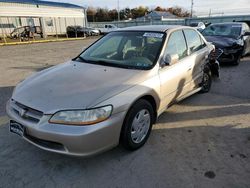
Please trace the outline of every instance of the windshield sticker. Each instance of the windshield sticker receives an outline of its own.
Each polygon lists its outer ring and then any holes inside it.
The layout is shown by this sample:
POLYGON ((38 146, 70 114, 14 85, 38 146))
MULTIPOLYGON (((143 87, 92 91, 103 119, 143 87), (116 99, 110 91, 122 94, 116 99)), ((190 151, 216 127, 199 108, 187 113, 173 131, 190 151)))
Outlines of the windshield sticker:
POLYGON ((144 33, 143 37, 147 37, 158 38, 162 38, 163 36, 163 34, 161 33, 144 33))

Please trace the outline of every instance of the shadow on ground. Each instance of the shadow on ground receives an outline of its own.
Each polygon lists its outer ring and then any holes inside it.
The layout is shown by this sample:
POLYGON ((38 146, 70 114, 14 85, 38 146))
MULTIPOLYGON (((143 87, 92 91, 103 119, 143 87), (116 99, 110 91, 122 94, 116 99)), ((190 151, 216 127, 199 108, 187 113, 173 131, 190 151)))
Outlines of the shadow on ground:
POLYGON ((176 113, 171 111, 167 111, 164 115, 160 116, 158 123, 166 123, 184 121, 190 121, 199 119, 199 120, 211 118, 217 118, 229 116, 228 117, 239 115, 246 115, 250 114, 250 103, 243 103, 241 104, 234 104, 227 106, 217 107, 216 109, 212 108, 206 109, 199 109, 191 111, 180 112, 176 113))
POLYGON ((39 66, 35 65, 33 66, 29 66, 15 67, 10 67, 13 69, 26 70, 30 70, 36 72, 38 72, 51 67, 55 65, 50 65, 46 64, 44 65, 37 65, 39 66))
POLYGON ((6 103, 9 98, 11 97, 14 87, 15 86, 10 86, 8 87, 0 87, 0 116, 2 116, 6 115, 5 110, 6 103))
MULTIPOLYGON (((0 178, 1 186, 6 187, 77 187, 81 186, 88 187, 183 187, 235 187, 248 188, 250 181, 250 128, 241 128, 241 123, 230 124, 226 124, 222 126, 208 125, 202 125, 196 126, 186 123, 186 127, 173 128, 168 124, 167 117, 173 118, 174 114, 169 114, 165 113, 160 119, 160 123, 167 123, 161 128, 155 128, 152 132, 148 143, 138 151, 132 152, 127 151, 120 147, 114 149, 105 153, 89 158, 82 158, 65 156, 44 151, 37 148, 31 145, 15 135, 9 134, 7 125, 0 125, 0 143, 1 147, 0 158, 0 178)), ((224 110, 229 112, 234 110, 225 108, 224 110)), ((216 116, 216 108, 212 115, 216 116)), ((181 118, 180 114, 177 119, 181 118)))

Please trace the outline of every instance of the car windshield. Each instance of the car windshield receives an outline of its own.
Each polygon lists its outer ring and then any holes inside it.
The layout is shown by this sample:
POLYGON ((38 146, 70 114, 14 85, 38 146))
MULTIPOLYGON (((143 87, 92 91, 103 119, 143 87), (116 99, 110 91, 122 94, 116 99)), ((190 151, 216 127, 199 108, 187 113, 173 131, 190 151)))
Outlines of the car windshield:
POLYGON ((137 32, 129 31, 124 32, 120 31, 121 32, 112 32, 108 34, 95 43, 86 50, 75 59, 81 61, 88 63, 100 64, 108 66, 113 66, 125 68, 138 69, 151 69, 154 65, 158 58, 163 41, 164 37, 165 39, 164 33, 156 32, 137 32))
POLYGON ((220 24, 216 25, 212 25, 208 26, 205 30, 203 30, 202 34, 205 36, 226 36, 230 37, 237 38, 240 36, 241 32, 241 25, 239 24, 220 24))

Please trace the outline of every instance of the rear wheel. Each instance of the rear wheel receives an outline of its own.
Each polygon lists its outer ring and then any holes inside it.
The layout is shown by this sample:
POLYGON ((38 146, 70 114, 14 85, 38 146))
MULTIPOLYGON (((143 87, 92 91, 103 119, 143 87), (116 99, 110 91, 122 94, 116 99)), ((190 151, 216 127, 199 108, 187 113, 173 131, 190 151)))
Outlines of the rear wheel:
POLYGON ((209 66, 207 66, 204 68, 202 81, 201 86, 201 91, 199 92, 204 93, 205 93, 209 92, 212 84, 212 77, 211 68, 210 70, 209 66))
POLYGON ((147 140, 150 134, 152 128, 152 124, 154 119, 154 114, 152 106, 149 102, 143 99, 140 99, 135 103, 129 111, 124 121, 124 122, 121 133, 120 140, 121 144, 127 149, 131 150, 135 150, 143 146, 147 140))

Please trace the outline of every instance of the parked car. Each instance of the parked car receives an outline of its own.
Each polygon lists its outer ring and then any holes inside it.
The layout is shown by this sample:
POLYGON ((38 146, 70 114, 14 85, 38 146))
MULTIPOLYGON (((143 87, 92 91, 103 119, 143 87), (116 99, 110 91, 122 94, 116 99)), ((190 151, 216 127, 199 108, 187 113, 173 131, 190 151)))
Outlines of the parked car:
POLYGON ((98 31, 102 34, 106 34, 112 31, 114 31, 118 29, 118 27, 113 24, 105 24, 104 26, 100 28, 95 28, 98 30, 100 30, 98 31))
POLYGON ((77 37, 92 36, 96 36, 100 35, 100 33, 98 29, 88 27, 76 26, 68 26, 67 29, 67 33, 68 37, 77 37))
POLYGON ((7 112, 10 118, 10 131, 19 135, 29 142, 40 148, 58 153, 82 156, 89 156, 111 148, 121 143, 126 149, 135 150, 144 145, 150 134, 153 125, 159 116, 171 105, 197 92, 209 92, 212 81, 212 74, 217 73, 218 70, 213 69, 214 61, 210 61, 208 57, 214 46, 207 42, 197 30, 190 27, 178 26, 141 26, 122 29, 109 33, 91 45, 71 61, 44 70, 30 77, 18 84, 6 106, 7 112))
POLYGON ((10 34, 10 38, 13 39, 18 39, 20 38, 22 40, 29 40, 29 38, 37 37, 38 36, 42 38, 43 38, 43 34, 42 29, 40 26, 23 26, 21 27, 15 28, 10 34))
POLYGON ((250 51, 250 31, 249 26, 245 23, 241 23, 234 22, 230 23, 226 23, 212 24, 202 31, 203 36, 207 39, 206 40, 210 42, 216 46, 216 50, 222 50, 223 52, 219 59, 218 59, 220 63, 231 63, 237 65, 239 64, 241 56, 243 56, 249 53, 250 51))
POLYGON ((68 37, 84 37, 86 36, 86 32, 87 32, 82 26, 76 25, 78 26, 68 26, 66 29, 66 30, 68 37))
POLYGON ((199 22, 197 23, 191 23, 190 26, 195 28, 199 31, 202 32, 206 27, 206 26, 203 22, 199 22))
POLYGON ((89 27, 84 28, 86 29, 86 32, 88 36, 96 36, 100 35, 100 31, 97 29, 89 27))

